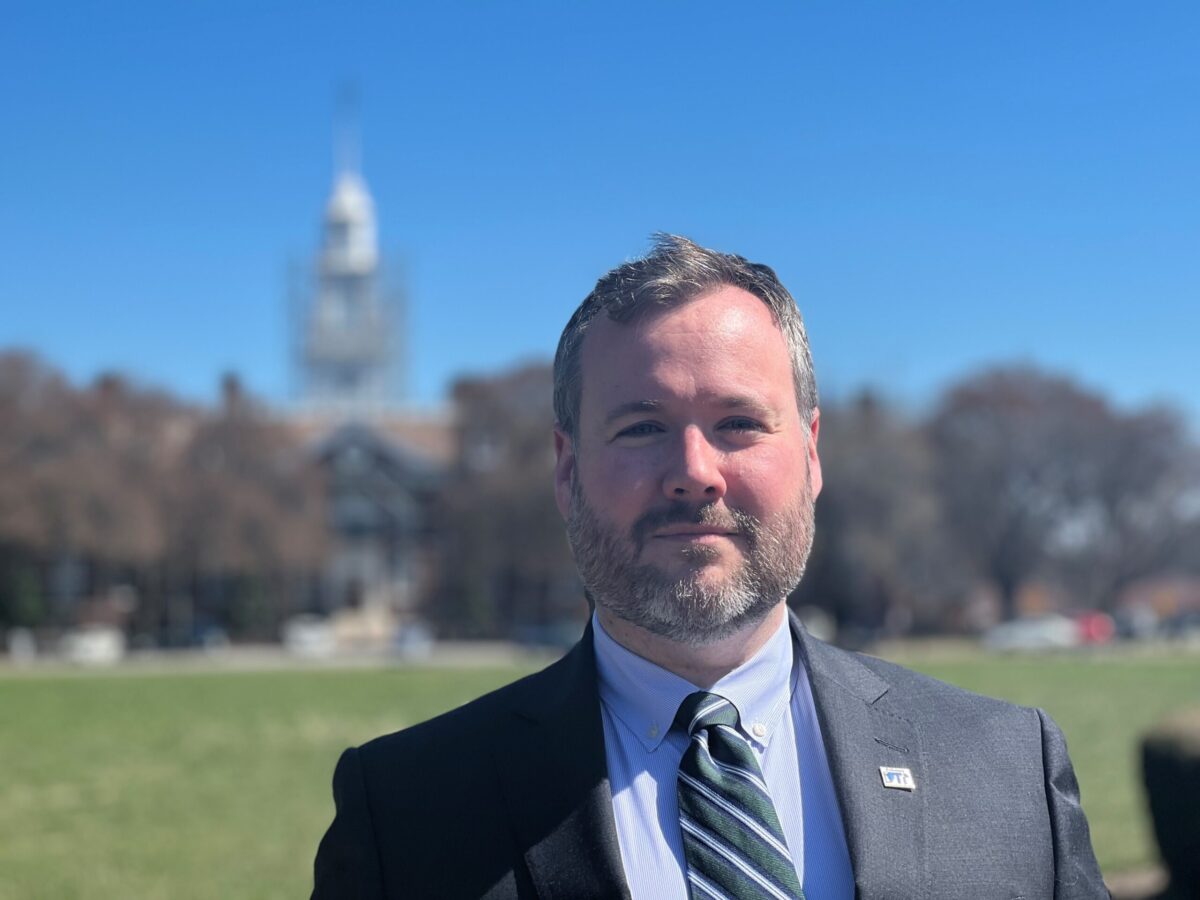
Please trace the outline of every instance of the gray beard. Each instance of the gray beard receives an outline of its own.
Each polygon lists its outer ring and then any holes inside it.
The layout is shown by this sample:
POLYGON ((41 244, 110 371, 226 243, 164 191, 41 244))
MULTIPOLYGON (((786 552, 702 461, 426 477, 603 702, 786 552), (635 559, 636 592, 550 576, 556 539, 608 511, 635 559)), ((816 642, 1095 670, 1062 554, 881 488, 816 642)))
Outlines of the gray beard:
POLYGON ((596 604, 618 618, 677 643, 694 646, 712 644, 763 618, 801 582, 813 542, 814 498, 806 482, 794 503, 769 524, 741 511, 709 504, 698 506, 678 501, 647 513, 636 522, 627 537, 601 522, 583 494, 576 476, 572 483, 572 505, 567 521, 568 538, 584 584, 596 604), (704 545, 681 548, 681 557, 696 564, 693 570, 678 579, 670 576, 655 565, 637 562, 648 535, 666 525, 685 523, 735 529, 749 547, 746 559, 724 582, 714 584, 701 579, 703 564, 719 559, 720 550, 704 545))

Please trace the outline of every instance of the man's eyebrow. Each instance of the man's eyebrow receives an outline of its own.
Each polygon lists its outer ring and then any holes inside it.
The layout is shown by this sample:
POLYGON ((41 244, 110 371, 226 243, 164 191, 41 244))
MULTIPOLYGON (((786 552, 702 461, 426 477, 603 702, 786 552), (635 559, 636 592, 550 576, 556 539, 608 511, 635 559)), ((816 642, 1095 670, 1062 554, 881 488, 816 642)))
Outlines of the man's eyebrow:
MULTIPOLYGON (((722 409, 743 411, 764 418, 769 418, 775 416, 775 411, 760 399, 749 395, 724 395, 715 399, 714 406, 722 409)), ((661 400, 643 399, 620 404, 609 411, 605 418, 605 424, 610 424, 627 415, 658 412, 666 406, 661 400)))
POLYGON ((775 410, 760 399, 749 395, 726 395, 717 399, 716 405, 720 408, 742 410, 749 412, 764 418, 775 416, 775 410))
POLYGON ((623 403, 609 411, 605 418, 605 424, 611 424, 616 420, 631 414, 659 411, 663 406, 661 401, 647 399, 623 403))

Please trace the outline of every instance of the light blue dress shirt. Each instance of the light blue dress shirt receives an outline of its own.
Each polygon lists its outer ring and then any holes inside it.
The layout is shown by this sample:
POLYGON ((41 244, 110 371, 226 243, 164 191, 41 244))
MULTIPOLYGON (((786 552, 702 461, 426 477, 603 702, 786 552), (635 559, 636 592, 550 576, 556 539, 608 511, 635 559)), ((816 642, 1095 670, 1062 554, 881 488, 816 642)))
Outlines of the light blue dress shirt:
MULTIPOLYGON (((678 706, 697 686, 629 651, 608 635, 594 615, 593 629, 608 769, 612 790, 614 815, 625 876, 635 900, 667 900, 687 897, 686 867, 678 818, 676 783, 678 767, 688 742, 687 734, 671 728, 678 706)), ((742 731, 758 757, 807 900, 854 900, 854 881, 844 831, 807 676, 786 620, 755 656, 707 690, 727 698, 738 708, 742 731)))

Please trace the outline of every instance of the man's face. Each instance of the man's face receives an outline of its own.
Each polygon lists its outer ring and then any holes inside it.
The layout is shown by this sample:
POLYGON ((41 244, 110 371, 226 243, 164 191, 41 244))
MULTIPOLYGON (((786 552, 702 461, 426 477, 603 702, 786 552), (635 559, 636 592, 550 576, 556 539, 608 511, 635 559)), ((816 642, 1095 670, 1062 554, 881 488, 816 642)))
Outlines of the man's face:
POLYGON ((599 318, 584 339, 581 358, 582 392, 576 440, 557 432, 556 496, 582 577, 598 605, 619 618, 676 641, 693 644, 710 643, 768 614, 800 580, 812 542, 813 502, 822 484, 816 449, 818 416, 806 427, 797 407, 790 359, 783 337, 763 301, 739 288, 723 287, 672 309, 651 312, 627 325, 599 318))

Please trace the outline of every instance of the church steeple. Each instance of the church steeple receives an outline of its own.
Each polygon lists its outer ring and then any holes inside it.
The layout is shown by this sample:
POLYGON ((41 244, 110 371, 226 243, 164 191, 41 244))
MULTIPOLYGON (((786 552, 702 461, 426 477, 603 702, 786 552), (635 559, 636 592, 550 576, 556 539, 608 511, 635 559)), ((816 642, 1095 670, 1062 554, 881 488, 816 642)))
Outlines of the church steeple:
POLYGON ((378 251, 374 204, 360 172, 356 92, 348 85, 340 91, 334 129, 334 153, 335 175, 333 189, 326 207, 322 248, 322 269, 334 272, 365 272, 374 270, 378 263, 378 251))
POLYGON ((338 272, 367 274, 374 271, 378 263, 378 244, 373 200, 362 177, 352 172, 343 172, 338 175, 326 207, 323 227, 322 248, 322 270, 334 273, 338 272))
POLYGON ((383 410, 389 399, 389 374, 392 363, 392 323, 380 287, 380 261, 374 203, 360 171, 355 97, 344 89, 339 100, 334 130, 334 182, 323 217, 317 272, 316 294, 311 310, 304 350, 305 405, 314 411, 338 414, 342 417, 367 417, 383 410))

